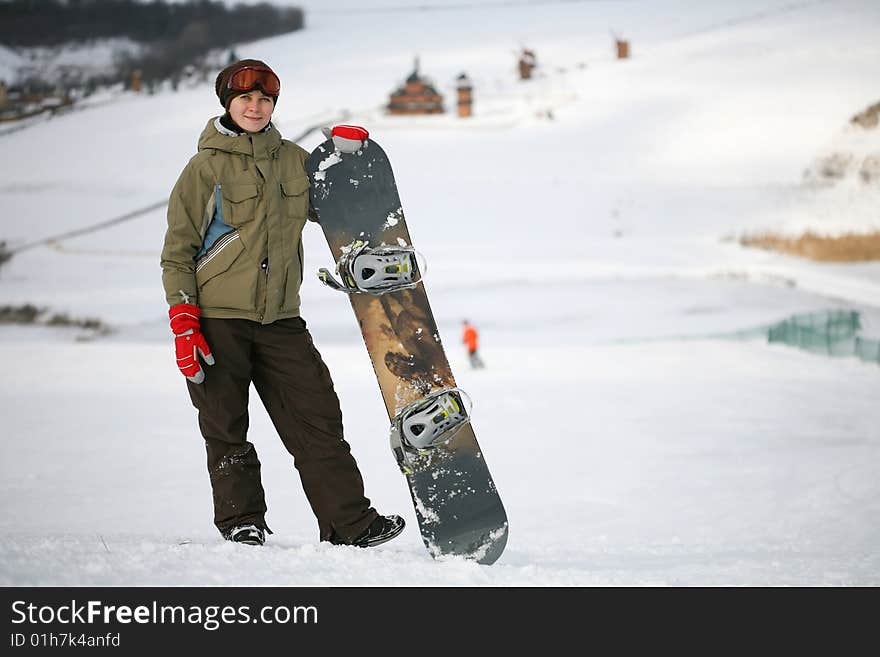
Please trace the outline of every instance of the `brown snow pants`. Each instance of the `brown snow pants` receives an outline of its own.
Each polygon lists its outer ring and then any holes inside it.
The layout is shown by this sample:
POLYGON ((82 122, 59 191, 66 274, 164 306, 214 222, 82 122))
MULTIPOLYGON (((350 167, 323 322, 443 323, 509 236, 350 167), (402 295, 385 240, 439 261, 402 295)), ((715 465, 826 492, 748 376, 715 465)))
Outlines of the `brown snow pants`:
POLYGON ((216 361, 213 366, 203 365, 206 379, 200 384, 187 383, 192 402, 198 411, 199 426, 206 445, 208 470, 213 493, 214 523, 224 536, 239 524, 254 524, 269 531, 265 520, 266 506, 260 474, 260 463, 253 444, 247 441, 249 386, 253 383, 284 445, 293 457, 305 493, 318 522, 320 540, 329 540, 334 534, 347 543, 365 530, 378 514, 364 495, 363 480, 349 446, 343 437, 342 414, 329 372, 313 342, 304 320, 298 317, 263 325, 250 320, 202 318, 201 329, 216 361))

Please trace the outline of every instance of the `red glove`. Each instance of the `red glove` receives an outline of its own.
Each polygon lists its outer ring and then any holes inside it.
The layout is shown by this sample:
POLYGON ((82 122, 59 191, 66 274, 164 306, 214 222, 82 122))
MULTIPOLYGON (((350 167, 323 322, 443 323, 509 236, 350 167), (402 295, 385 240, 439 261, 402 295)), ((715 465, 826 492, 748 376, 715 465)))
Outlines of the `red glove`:
POLYGON ((175 336, 175 347, 178 368, 189 381, 198 384, 204 380, 205 374, 198 361, 199 353, 208 365, 213 365, 215 361, 208 345, 200 330, 200 308, 190 304, 178 304, 170 308, 169 315, 171 329, 175 336))

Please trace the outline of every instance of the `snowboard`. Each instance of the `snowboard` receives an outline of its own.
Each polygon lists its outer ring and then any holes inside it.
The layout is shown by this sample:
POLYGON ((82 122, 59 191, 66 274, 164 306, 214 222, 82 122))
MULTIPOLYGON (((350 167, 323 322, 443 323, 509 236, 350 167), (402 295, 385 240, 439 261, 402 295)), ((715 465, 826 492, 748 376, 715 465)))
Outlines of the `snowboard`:
MULTIPOLYGON (((391 424, 391 447, 409 488, 423 541, 432 557, 462 556, 482 564, 493 564, 506 548, 509 521, 469 419, 449 438, 420 450, 414 442, 399 439, 407 430, 400 418, 420 406, 427 408, 422 417, 434 418, 427 423, 442 425, 444 420, 455 416, 465 396, 442 391, 458 390, 436 326, 423 282, 419 281, 409 287, 376 293, 357 291, 342 286, 351 303, 372 363, 391 424), (449 411, 438 410, 436 400, 449 411)), ((361 128, 338 126, 311 153, 306 165, 310 181, 310 199, 312 210, 325 235, 335 263, 342 263, 354 250, 379 249, 372 261, 381 260, 382 249, 413 249, 390 162, 382 148, 361 128)), ((326 269, 321 279, 328 283, 326 269)), ((345 273, 337 266, 337 275, 345 273)))

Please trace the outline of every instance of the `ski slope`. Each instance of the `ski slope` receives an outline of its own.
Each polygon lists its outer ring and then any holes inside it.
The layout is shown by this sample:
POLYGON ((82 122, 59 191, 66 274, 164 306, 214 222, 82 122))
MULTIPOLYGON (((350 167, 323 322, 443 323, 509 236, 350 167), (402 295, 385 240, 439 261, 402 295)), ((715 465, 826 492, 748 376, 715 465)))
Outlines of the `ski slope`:
MULTIPOLYGON (((392 158, 413 242, 429 258, 426 286, 458 383, 474 398, 474 427, 511 520, 508 550, 494 566, 431 560, 421 543, 407 490, 388 447, 386 418, 371 367, 347 301, 307 277, 301 310, 334 377, 349 440, 376 509, 405 516, 409 527, 399 539, 371 550, 323 546, 291 463, 258 400, 252 404, 250 436, 260 454, 273 535, 261 550, 222 542, 212 524, 210 491, 195 414, 173 361, 158 262, 165 226, 162 208, 100 231, 22 250, 0 269, 0 306, 30 303, 79 318, 98 317, 113 331, 98 338, 83 329, 0 325, 0 509, 0 585, 562 586, 880 585, 880 406, 880 366, 855 360, 825 358, 745 337, 792 314, 838 308, 860 310, 867 333, 880 338, 880 263, 821 264, 739 246, 736 237, 754 229, 819 229, 826 233, 880 230, 875 189, 816 190, 802 184, 802 173, 837 137, 851 115, 878 101, 880 7, 872 2, 462 2, 307 1, 307 30, 237 47, 238 56, 265 59, 283 80, 275 122, 288 138, 339 115, 367 127, 392 158), (380 110, 389 93, 411 72, 415 57, 453 108, 455 77, 464 70, 475 83, 475 117, 390 118, 380 110), (470 371, 457 333, 465 316, 480 328, 486 370, 470 371), (516 80, 516 53, 523 45, 536 50, 539 67, 529 83, 516 80), (615 61, 611 31, 631 40, 633 59, 615 61)), ((14 249, 130 212, 166 198, 208 118, 220 110, 210 81, 190 89, 147 96, 129 95, 0 137, 0 239, 14 249)), ((310 224, 305 233, 306 271, 331 264, 321 230, 310 224)), ((310 150, 321 138, 313 132, 299 143, 310 150)))

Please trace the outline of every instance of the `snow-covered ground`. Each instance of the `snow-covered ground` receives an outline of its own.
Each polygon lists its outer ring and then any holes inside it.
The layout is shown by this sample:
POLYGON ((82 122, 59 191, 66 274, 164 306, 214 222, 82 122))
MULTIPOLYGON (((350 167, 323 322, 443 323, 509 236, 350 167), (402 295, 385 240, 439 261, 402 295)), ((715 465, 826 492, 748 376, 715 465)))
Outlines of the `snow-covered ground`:
MULTIPOLYGON (((880 366, 851 359, 824 358, 742 336, 796 313, 841 308, 861 310, 868 334, 880 337, 880 263, 822 264, 740 247, 734 238, 746 231, 822 222, 828 232, 880 227, 870 190, 854 189, 835 200, 802 183, 802 175, 854 114, 878 100, 880 6, 871 1, 696 3, 680 1, 611 3, 369 2, 307 2, 307 30, 240 47, 237 54, 269 61, 283 79, 276 122, 287 137, 348 111, 348 122, 365 124, 392 157, 412 237, 429 259, 426 287, 458 381, 474 398, 474 425, 511 520, 509 548, 495 566, 432 561, 421 544, 408 493, 387 446, 387 422, 368 359, 346 301, 309 278, 303 289, 303 313, 334 376, 350 441, 376 508, 405 515, 409 528, 399 539, 370 551, 322 546, 293 468, 258 401, 252 405, 251 436, 261 454, 273 536, 261 551, 222 542, 211 524, 211 499, 194 412, 173 362, 158 263, 165 223, 161 208, 97 233, 23 250, 0 268, 0 306, 30 303, 76 317, 99 317, 115 332, 89 341, 79 329, 0 326, 0 474, 0 585, 272 584, 277 585, 880 585, 880 406, 880 366), (389 92, 410 73, 415 57, 452 106, 455 77, 464 70, 475 83, 475 117, 388 118, 380 112, 389 92), (470 371, 457 339, 464 316, 480 327, 487 370, 470 371), (540 75, 529 83, 516 80, 516 51, 525 45, 537 51, 540 75), (632 60, 615 61, 611 30, 632 41, 632 60)), ((166 197, 207 119, 219 109, 210 83, 201 88, 119 100, 2 136, 0 240, 12 249, 148 206, 166 197)), ((330 255, 317 226, 306 227, 306 269, 329 265, 330 255)), ((313 133, 299 143, 310 150, 320 139, 313 133)))

